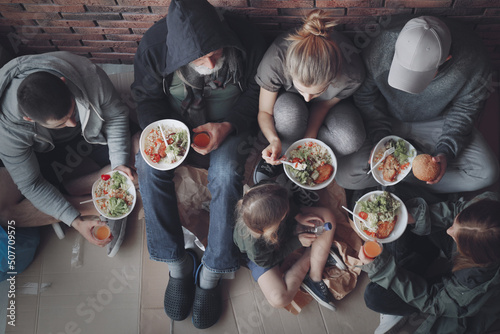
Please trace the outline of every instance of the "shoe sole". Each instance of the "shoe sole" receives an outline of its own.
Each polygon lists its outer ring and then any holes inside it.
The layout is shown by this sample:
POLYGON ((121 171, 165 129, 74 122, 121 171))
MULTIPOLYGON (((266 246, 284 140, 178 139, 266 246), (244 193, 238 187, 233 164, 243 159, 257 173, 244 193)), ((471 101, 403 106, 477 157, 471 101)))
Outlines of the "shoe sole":
POLYGON ((331 303, 327 303, 317 296, 316 295, 306 284, 302 283, 301 286, 301 288, 305 290, 307 292, 321 305, 326 308, 327 308, 332 311, 336 311, 336 307, 331 303))
POLYGON ((328 253, 335 259, 336 263, 336 267, 342 270, 347 270, 347 268, 343 262, 343 260, 332 250, 328 253))

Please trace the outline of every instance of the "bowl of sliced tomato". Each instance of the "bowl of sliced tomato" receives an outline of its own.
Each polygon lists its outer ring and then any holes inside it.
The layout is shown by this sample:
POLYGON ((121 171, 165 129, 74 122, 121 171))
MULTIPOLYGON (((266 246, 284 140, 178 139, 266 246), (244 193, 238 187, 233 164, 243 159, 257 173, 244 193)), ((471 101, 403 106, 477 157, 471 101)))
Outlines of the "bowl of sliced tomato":
POLYGON ((295 168, 289 165, 283 165, 286 176, 300 187, 310 190, 318 190, 326 187, 333 181, 337 170, 337 160, 335 155, 330 147, 320 140, 309 138, 305 138, 295 142, 289 147, 285 153, 285 159, 300 168, 295 168))
POLYGON ((364 240, 369 239, 376 240, 381 243, 386 243, 391 242, 399 238, 404 232, 406 228, 408 220, 408 212, 402 200, 392 193, 385 191, 372 191, 362 196, 356 203, 354 207, 353 212, 367 222, 364 222, 355 216, 353 220, 356 231, 364 240))
POLYGON ((189 129, 184 123, 177 120, 169 119, 165 119, 151 123, 142 131, 140 139, 140 148, 141 154, 146 163, 152 167, 159 170, 169 170, 177 167, 186 159, 190 146, 190 140, 189 129))

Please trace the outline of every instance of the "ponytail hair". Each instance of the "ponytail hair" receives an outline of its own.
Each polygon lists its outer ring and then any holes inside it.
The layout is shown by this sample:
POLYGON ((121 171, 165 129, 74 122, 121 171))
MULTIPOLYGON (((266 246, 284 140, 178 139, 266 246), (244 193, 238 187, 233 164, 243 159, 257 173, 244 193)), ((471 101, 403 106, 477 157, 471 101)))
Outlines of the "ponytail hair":
POLYGON ((284 216, 288 213, 290 208, 287 190, 278 184, 269 183, 256 186, 250 189, 236 205, 237 224, 245 224, 249 230, 263 237, 266 242, 277 245, 278 241, 277 229, 268 229, 280 224, 284 216), (274 231, 271 233, 268 231, 274 231))
POLYGON ((456 222, 458 226, 455 236, 455 240, 457 244, 458 254, 454 260, 453 271, 474 267, 484 267, 500 264, 500 203, 489 199, 485 199, 474 203, 463 210, 456 218, 456 222))
POLYGON ((288 48, 286 56, 286 69, 293 79, 299 82, 306 87, 317 86, 325 86, 333 81, 340 69, 342 56, 340 49, 336 43, 331 40, 329 36, 331 28, 337 24, 327 17, 327 13, 321 10, 313 10, 304 18, 302 26, 294 33, 289 35, 286 39, 292 41, 288 48))

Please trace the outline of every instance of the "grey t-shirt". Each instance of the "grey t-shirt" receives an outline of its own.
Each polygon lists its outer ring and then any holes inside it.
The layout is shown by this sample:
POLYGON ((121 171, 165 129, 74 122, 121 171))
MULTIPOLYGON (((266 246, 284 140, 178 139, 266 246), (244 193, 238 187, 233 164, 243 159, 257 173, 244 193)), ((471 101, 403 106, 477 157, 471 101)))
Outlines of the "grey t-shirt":
MULTIPOLYGON (((365 76, 365 71, 364 66, 353 44, 344 36, 339 32, 333 30, 330 34, 330 39, 337 43, 342 52, 342 61, 341 72, 335 78, 326 91, 314 100, 329 100, 335 97, 342 99, 346 98, 353 94, 363 81, 365 76)), ((266 52, 258 68, 257 73, 255 78, 260 87, 272 92, 276 92, 283 88, 285 91, 298 93, 293 84, 292 77, 287 73, 284 62, 288 47, 292 42, 285 39, 290 34, 288 33, 278 36, 266 52)))

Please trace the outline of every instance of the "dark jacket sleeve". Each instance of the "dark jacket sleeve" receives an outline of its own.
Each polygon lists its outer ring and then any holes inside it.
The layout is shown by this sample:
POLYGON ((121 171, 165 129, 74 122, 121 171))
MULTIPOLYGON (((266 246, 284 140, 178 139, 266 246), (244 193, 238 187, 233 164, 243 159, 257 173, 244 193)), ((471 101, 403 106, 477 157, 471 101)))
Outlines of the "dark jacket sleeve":
POLYGON ((134 59, 134 81, 131 87, 132 91, 132 95, 137 104, 137 114, 140 126, 143 129, 152 122, 169 117, 169 106, 167 96, 164 91, 164 78, 165 56, 167 51, 165 42, 166 30, 165 19, 158 22, 146 33, 141 41, 134 59))
POLYGON ((244 72, 244 76, 240 87, 243 91, 234 106, 234 110, 226 117, 225 121, 231 123, 237 132, 247 129, 257 123, 258 103, 260 87, 255 80, 255 75, 259 64, 268 46, 259 32, 248 22, 241 22, 241 18, 227 17, 227 21, 231 29, 235 32, 246 51, 245 67, 244 72))

